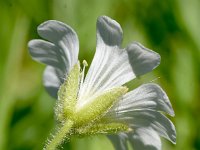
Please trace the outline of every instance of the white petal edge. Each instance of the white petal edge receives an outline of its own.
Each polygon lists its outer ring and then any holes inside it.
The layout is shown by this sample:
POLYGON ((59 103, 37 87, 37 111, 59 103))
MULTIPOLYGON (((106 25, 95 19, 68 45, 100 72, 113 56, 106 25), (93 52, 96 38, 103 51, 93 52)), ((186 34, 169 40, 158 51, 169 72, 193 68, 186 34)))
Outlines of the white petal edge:
POLYGON ((127 135, 124 133, 120 133, 117 135, 107 135, 108 139, 110 140, 113 145, 115 149, 116 150, 128 150, 127 143, 127 135))
POLYGON ((38 26, 38 32, 41 37, 47 40, 47 41, 38 39, 32 40, 28 43, 29 52, 34 60, 41 62, 47 65, 48 65, 44 73, 43 77, 44 85, 47 90, 49 94, 55 98, 57 98, 57 93, 58 87, 74 65, 78 62, 79 42, 77 35, 73 29, 69 26, 61 22, 54 20, 50 20, 45 22, 38 26))
POLYGON ((110 46, 118 46, 120 47, 122 42, 123 34, 123 32, 121 28, 120 24, 119 24, 114 20, 106 16, 102 16, 97 19, 97 48, 98 46, 99 45, 104 44, 110 46))
POLYGON ((172 116, 174 116, 174 112, 168 97, 166 94, 159 85, 152 83, 147 83, 149 84, 144 84, 137 88, 131 91, 124 95, 117 105, 117 110, 115 111, 128 111, 136 109, 144 110, 146 109, 150 109, 152 110, 165 112, 172 116))
POLYGON ((78 59, 79 45, 79 41, 76 32, 69 26, 61 22, 54 20, 50 20, 48 21, 47 21, 38 26, 38 34, 43 38, 55 44, 60 50, 59 53, 60 51, 59 55, 63 55, 67 58, 69 65, 68 67, 71 68, 77 63, 78 59))
POLYGON ((63 72, 60 70, 50 66, 47 66, 45 69, 43 76, 43 83, 45 87, 45 88, 49 94, 51 96, 57 99, 57 93, 62 82, 64 82, 64 79, 63 72))
POLYGON ((134 43, 130 44, 127 48, 123 49, 120 48, 121 43, 122 39, 122 31, 120 25, 115 21, 107 17, 103 17, 98 18, 97 25, 97 46, 95 55, 90 68, 87 74, 83 85, 80 91, 80 99, 84 100, 97 92, 101 92, 108 89, 116 86, 120 86, 133 79, 138 75, 141 75, 150 71, 160 64, 160 57, 157 53, 145 48, 139 43, 134 43))
POLYGON ((134 149, 135 150, 161 150, 161 141, 159 135, 150 127, 148 128, 139 128, 135 130, 133 134, 129 134, 129 140, 131 144, 134 149))
POLYGON ((145 47, 141 44, 137 42, 133 42, 127 46, 126 50, 128 54, 129 59, 129 63, 130 63, 133 70, 135 76, 139 76, 149 72, 156 68, 160 63, 160 59, 161 59, 159 54, 154 51, 151 50, 145 47))
POLYGON ((30 54, 34 60, 54 67, 63 70, 69 69, 68 63, 68 61, 65 55, 61 55, 59 47, 58 47, 54 44, 47 41, 42 40, 38 39, 34 39, 36 40, 31 40, 28 44, 30 54), (68 68, 65 67, 67 67, 68 65, 68 68))
POLYGON ((138 128, 145 127, 151 127, 161 136, 167 139, 173 143, 175 144, 176 142, 176 132, 174 124, 166 117, 162 114, 159 112, 151 110, 132 110, 128 111, 118 111, 116 114, 115 118, 116 120, 124 122, 130 126, 133 130, 138 128))

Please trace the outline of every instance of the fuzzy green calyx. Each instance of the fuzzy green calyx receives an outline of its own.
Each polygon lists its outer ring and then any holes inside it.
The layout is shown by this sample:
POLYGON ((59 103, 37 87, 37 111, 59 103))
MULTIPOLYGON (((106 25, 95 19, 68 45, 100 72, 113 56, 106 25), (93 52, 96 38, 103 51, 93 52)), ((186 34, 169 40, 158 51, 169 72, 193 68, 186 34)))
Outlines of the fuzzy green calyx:
MULTIPOLYGON (((55 110, 58 121, 63 122, 64 122, 68 119, 72 120, 73 121, 75 126, 79 126, 85 125, 91 123, 95 120, 97 120, 101 118, 113 105, 121 96, 125 94, 128 90, 127 88, 122 86, 113 88, 101 93, 94 95, 89 99, 88 99, 86 104, 82 105, 79 107, 77 107, 78 95, 79 89, 83 81, 83 76, 84 70, 81 74, 80 70, 80 66, 79 63, 76 63, 68 75, 67 78, 61 86, 58 92, 58 98, 57 105, 55 110)), ((86 61, 83 62, 84 66, 88 65, 86 61)))
POLYGON ((85 67, 87 66, 87 62, 83 61, 84 66, 82 72, 80 70, 80 63, 75 64, 73 68, 72 68, 63 84, 60 87, 58 93, 58 100, 55 109, 57 119, 60 123, 60 127, 58 131, 52 139, 47 143, 46 148, 47 150, 54 149, 61 144, 63 140, 69 138, 73 135, 78 136, 82 136, 100 134, 114 134, 120 132, 128 131, 129 127, 125 124, 120 122, 111 122, 103 120, 104 116, 108 111, 128 90, 127 88, 122 86, 109 89, 103 92, 98 93, 88 98, 90 99, 80 99, 79 95, 79 91, 82 86, 84 79, 84 75, 85 67))
POLYGON ((77 126, 81 126, 85 124, 87 124, 95 120, 100 118, 107 112, 109 108, 111 108, 116 101, 123 95, 127 92, 128 89, 126 87, 120 86, 122 87, 118 87, 110 89, 96 96, 89 100, 89 102, 80 108, 77 109, 73 117, 73 119, 77 126))
POLYGON ((79 63, 78 63, 74 65, 74 66, 68 75, 66 80, 64 82, 60 87, 59 91, 58 92, 58 100, 56 110, 56 115, 58 120, 62 122, 63 121, 70 118, 74 113, 75 106, 77 101, 77 96, 79 88, 80 69, 80 67, 79 63))

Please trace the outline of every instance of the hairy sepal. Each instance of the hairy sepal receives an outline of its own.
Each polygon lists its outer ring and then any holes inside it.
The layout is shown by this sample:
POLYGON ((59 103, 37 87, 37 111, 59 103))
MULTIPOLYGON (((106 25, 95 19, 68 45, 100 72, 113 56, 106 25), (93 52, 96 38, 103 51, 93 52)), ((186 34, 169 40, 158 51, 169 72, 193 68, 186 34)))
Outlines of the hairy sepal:
POLYGON ((73 115, 75 111, 75 107, 77 100, 77 94, 79 89, 80 71, 80 67, 79 63, 78 63, 74 65, 74 66, 68 75, 66 79, 62 85, 60 87, 58 93, 58 99, 55 111, 56 111, 56 115, 58 120, 59 121, 63 122, 64 121, 71 118, 69 117, 73 115))
POLYGON ((113 122, 114 123, 98 123, 90 125, 86 126, 88 127, 82 128, 77 129, 75 135, 78 135, 80 137, 93 135, 100 134, 115 134, 120 132, 124 132, 129 130, 129 127, 125 124, 121 123, 117 123, 113 122))
POLYGON ((113 105, 114 104, 118 101, 121 96, 125 94, 128 90, 126 87, 120 86, 122 87, 118 87, 110 89, 90 99, 89 102, 88 102, 80 108, 76 108, 76 111, 72 119, 73 119, 76 125, 79 126, 83 126, 87 124, 91 123, 95 120, 100 119, 113 105))

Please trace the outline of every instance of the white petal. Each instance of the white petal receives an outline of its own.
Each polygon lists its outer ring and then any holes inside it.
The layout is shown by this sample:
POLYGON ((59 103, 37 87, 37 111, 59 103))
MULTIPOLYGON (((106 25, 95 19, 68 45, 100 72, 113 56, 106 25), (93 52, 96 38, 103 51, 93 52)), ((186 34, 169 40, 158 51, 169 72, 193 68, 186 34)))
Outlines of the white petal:
POLYGON ((169 140, 173 143, 176 143, 176 133, 175 128, 172 122, 166 117, 160 113, 155 111, 149 110, 135 110, 131 111, 131 110, 129 111, 124 111, 126 112, 121 111, 117 112, 117 114, 116 119, 124 121, 134 130, 135 129, 143 127, 151 127, 161 136, 169 140))
POLYGON ((74 30, 70 27, 61 22, 52 20, 44 22, 40 26, 39 24, 38 31, 39 35, 50 42, 45 41, 41 40, 34 40, 30 41, 28 45, 31 56, 36 60, 40 62, 42 62, 48 65, 51 65, 57 68, 61 68, 61 67, 67 72, 71 69, 78 60, 79 44, 78 38, 74 30), (62 67, 65 66, 64 68, 62 67))
POLYGON ((54 44, 43 40, 39 40, 39 39, 37 40, 31 40, 28 45, 29 47, 29 51, 33 59, 42 63, 52 66, 56 68, 58 68, 62 70, 65 70, 67 65, 69 64, 68 61, 68 59, 64 56, 66 55, 60 55, 60 52, 59 47, 58 47, 54 44))
POLYGON ((63 72, 58 69, 55 68, 50 66, 47 66, 44 72, 43 77, 43 83, 48 93, 53 97, 57 99, 57 93, 59 88, 61 84, 64 80, 63 72))
POLYGON ((113 20, 110 18, 106 16, 102 16, 98 18, 97 23, 97 47, 101 45, 102 44, 110 46, 119 46, 120 48, 122 41, 122 33, 123 35, 121 27, 115 20, 113 20))
POLYGON ((115 149, 116 150, 128 150, 127 143, 127 135, 125 133, 121 133, 117 135, 109 135, 107 136, 113 145, 115 149))
POLYGON ((33 59, 40 62, 53 67, 47 67, 44 73, 44 84, 47 90, 51 96, 56 97, 57 97, 57 91, 59 86, 63 81, 63 80, 67 74, 68 74, 72 67, 76 64, 78 60, 79 44, 78 38, 74 30, 70 27, 61 22, 53 20, 52 20, 42 23, 38 28, 38 32, 40 36, 49 41, 39 40, 31 40, 28 45, 30 53, 33 59))
POLYGON ((136 76, 142 75, 152 70, 157 67, 160 63, 160 55, 157 53, 151 50, 146 48, 139 43, 135 42, 128 45, 128 47, 126 49, 128 53, 129 61, 132 67, 133 71, 136 76))
POLYGON ((51 21, 47 21, 38 26, 38 34, 43 38, 55 44, 59 49, 57 50, 57 54, 60 55, 62 55, 66 57, 66 62, 67 60, 69 64, 67 64, 69 68, 73 67, 77 62, 78 61, 79 43, 78 38, 74 30, 69 26, 61 22, 53 20, 49 20, 51 21))
POLYGON ((159 136, 153 129, 149 127, 150 128, 139 128, 135 130, 133 134, 129 134, 129 139, 131 144, 134 149, 135 150, 161 150, 161 141, 159 136))
POLYGON ((161 88, 161 87, 156 84, 149 83, 151 84, 144 84, 136 89, 130 92, 123 96, 122 100, 119 102, 117 110, 122 111, 128 111, 132 110, 137 109, 143 110, 148 109, 165 112, 171 115, 172 116, 174 116, 174 112, 170 102, 166 94, 161 88))
POLYGON ((116 86, 120 86, 133 79, 138 75, 144 74, 149 71, 156 67, 160 63, 160 58, 158 54, 145 48, 137 43, 130 44, 126 49, 121 49, 120 47, 122 39, 122 31, 120 25, 115 21, 109 18, 104 16, 99 18, 97 22, 97 46, 95 55, 84 82, 83 87, 80 91, 80 96, 85 97, 89 96, 98 92, 100 92, 116 86))

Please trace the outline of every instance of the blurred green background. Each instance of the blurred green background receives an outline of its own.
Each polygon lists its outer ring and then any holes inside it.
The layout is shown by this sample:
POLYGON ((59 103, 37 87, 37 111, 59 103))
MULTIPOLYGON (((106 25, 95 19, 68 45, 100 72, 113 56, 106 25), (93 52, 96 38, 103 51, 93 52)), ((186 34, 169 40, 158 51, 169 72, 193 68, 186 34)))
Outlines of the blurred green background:
MULTIPOLYGON (((128 84, 131 89, 143 83, 154 82, 160 84, 167 93, 170 99, 176 114, 175 118, 171 118, 175 125, 177 130, 177 142, 176 147, 166 140, 163 140, 163 150, 200 150, 200 57, 200 1, 198 0, 137 0, 0 0, 0 103, 0 150, 32 150, 42 149, 44 143, 55 125, 53 109, 55 102, 46 92, 42 84, 42 74, 45 66, 38 63, 32 60, 28 53, 27 46, 28 41, 34 38, 39 38, 36 29, 38 25, 44 21, 51 19, 56 19, 64 22, 71 26, 78 34, 80 42, 80 53, 79 57, 81 61, 85 59, 90 63, 94 54, 96 37, 96 20, 99 15, 107 15, 118 21, 121 25, 124 32, 124 37, 123 46, 126 46, 129 42, 138 41, 147 47, 154 50, 160 54, 162 59, 161 64, 156 70, 128 84)), ((69 150, 113 150, 112 146, 105 136, 101 135, 82 139, 73 139, 71 143, 66 143, 63 147, 69 150)))

